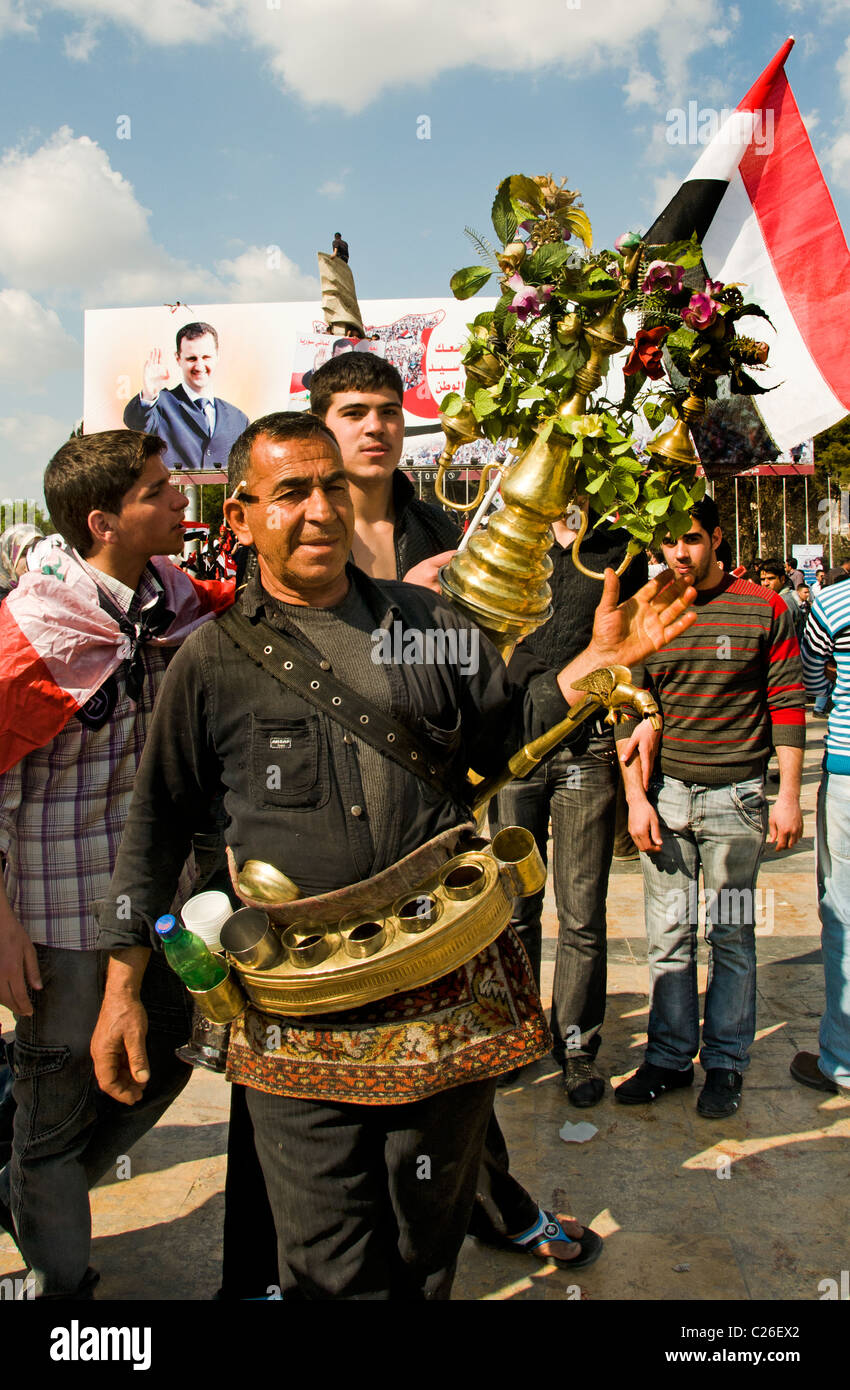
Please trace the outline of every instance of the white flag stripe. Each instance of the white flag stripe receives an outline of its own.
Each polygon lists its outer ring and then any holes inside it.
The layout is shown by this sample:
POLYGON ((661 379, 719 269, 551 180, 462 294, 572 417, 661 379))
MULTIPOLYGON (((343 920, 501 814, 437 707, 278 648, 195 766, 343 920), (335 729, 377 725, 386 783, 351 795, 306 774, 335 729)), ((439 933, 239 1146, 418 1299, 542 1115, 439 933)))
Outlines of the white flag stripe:
POLYGON ((749 144, 762 113, 757 112, 734 110, 699 157, 687 177, 686 182, 697 180, 730 181, 736 172, 742 156, 749 144))

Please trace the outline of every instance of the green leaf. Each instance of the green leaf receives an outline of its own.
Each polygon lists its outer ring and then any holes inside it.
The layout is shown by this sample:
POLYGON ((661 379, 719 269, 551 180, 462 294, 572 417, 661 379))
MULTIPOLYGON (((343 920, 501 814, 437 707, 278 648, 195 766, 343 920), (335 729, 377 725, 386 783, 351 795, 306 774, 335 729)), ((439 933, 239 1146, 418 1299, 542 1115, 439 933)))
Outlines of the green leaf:
POLYGON ((445 396, 440 406, 441 412, 449 417, 453 417, 459 414, 464 404, 464 399, 458 393, 454 392, 445 396))
POLYGON ((665 515, 670 507, 672 499, 668 496, 660 498, 656 498, 648 500, 645 505, 645 509, 650 516, 654 518, 658 518, 665 515))
POLYGON ((491 269, 481 266, 471 266, 458 271, 451 277, 450 287, 454 296, 460 300, 466 299, 474 295, 484 286, 494 273, 491 269))
POLYGON ((606 476, 603 472, 594 477, 587 480, 584 490, 589 494, 595 494, 599 492, 606 480, 606 476))
POLYGON ((486 389, 480 388, 475 393, 473 400, 473 409, 477 420, 481 420, 492 414, 499 409, 497 402, 492 398, 486 389))
POLYGON ((539 385, 534 385, 521 393, 519 399, 524 401, 533 400, 541 400, 546 399, 547 392, 539 385))
POLYGON ((667 336, 664 344, 666 348, 679 347, 689 351, 696 337, 695 331, 682 324, 682 326, 667 336))
POLYGON ((581 240, 588 249, 592 244, 593 235, 590 221, 585 211, 580 208, 574 208, 569 210, 567 224, 571 232, 581 240))
POLYGON ((493 325, 494 311, 484 311, 475 317, 471 325, 467 326, 471 328, 484 327, 489 329, 493 325))
POLYGON ((573 444, 570 449, 570 458, 581 458, 584 451, 584 439, 578 438, 573 444))
POLYGON ((499 300, 493 312, 493 327, 500 338, 505 338, 507 334, 507 325, 506 321, 507 313, 513 298, 513 294, 505 294, 499 300))
POLYGON ((766 311, 756 304, 752 303, 745 303, 736 316, 736 318, 742 318, 748 316, 754 316, 765 320, 773 327, 772 321, 766 311))
POLYGON ((500 185, 500 189, 507 183, 510 197, 513 203, 517 203, 539 214, 545 211, 545 203, 542 191, 538 185, 530 178, 524 175, 515 175, 510 177, 500 185))
POLYGON ((563 243, 547 243, 537 249, 523 265, 522 272, 525 282, 542 283, 550 278, 571 256, 570 248, 563 243))
POLYGON ((686 269, 698 266, 702 260, 702 247, 694 234, 689 240, 680 240, 660 246, 652 246, 647 248, 647 260, 661 260, 679 265, 686 269))
POLYGON ((643 407, 643 414, 652 429, 658 428, 663 422, 667 413, 664 407, 653 401, 646 401, 643 407))
POLYGON ((503 183, 500 187, 492 206, 491 215, 494 230, 504 246, 508 245, 515 237, 517 230, 517 219, 513 211, 509 188, 503 183))
POLYGON ((583 305, 592 305, 601 303, 612 298, 618 291, 615 281, 608 281, 608 277, 606 277, 606 287, 601 288, 577 288, 571 292, 571 298, 576 302, 583 305), (614 285, 613 289, 607 287, 609 284, 614 285))

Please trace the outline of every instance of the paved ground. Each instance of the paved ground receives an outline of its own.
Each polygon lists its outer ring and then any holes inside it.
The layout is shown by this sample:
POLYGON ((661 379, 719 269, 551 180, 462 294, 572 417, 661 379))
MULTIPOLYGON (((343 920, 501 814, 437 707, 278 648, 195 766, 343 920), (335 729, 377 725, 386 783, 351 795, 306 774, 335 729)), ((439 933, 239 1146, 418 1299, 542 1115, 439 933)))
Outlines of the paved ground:
MULTIPOLYGON (((517 1175, 544 1205, 575 1213, 607 1238, 602 1259, 577 1277, 519 1255, 492 1253, 467 1242, 461 1256, 454 1297, 470 1300, 819 1299, 818 1283, 846 1270, 850 1157, 850 1097, 828 1097, 794 1084, 787 1067, 798 1048, 815 1050, 823 994, 813 864, 814 799, 819 778, 823 723, 810 724, 804 793, 805 837, 792 853, 768 856, 760 875, 757 1039, 740 1110, 731 1121, 704 1121, 695 1112, 696 1090, 673 1094, 648 1109, 617 1106, 610 1095, 594 1110, 578 1112, 567 1104, 552 1067, 540 1063, 499 1096, 498 1107, 517 1175), (558 1135, 564 1121, 590 1120, 599 1130, 588 1143, 567 1145, 558 1135)), ((92 1194, 95 1239, 92 1261, 102 1272, 101 1295, 114 1298, 208 1298, 218 1284, 228 1097, 223 1080, 197 1071, 179 1102, 131 1154, 130 1177, 105 1179, 92 1194)), ((609 1003, 601 1065, 615 1082, 640 1061, 647 1015, 645 938, 639 864, 615 865, 609 897, 609 1003)), ((551 900, 545 917, 544 992, 551 988, 556 926, 551 900)), ((0 1235, 0 1277, 22 1274, 19 1257, 9 1239, 0 1235)), ((0 1010, 0 1028, 12 1021, 0 1010)))

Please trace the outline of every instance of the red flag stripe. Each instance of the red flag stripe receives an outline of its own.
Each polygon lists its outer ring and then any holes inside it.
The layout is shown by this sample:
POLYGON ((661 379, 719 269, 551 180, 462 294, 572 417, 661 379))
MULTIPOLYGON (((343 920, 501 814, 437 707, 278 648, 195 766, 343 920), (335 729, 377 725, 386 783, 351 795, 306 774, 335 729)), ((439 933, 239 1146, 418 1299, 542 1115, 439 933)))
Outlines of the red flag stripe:
MULTIPOLYGON (((773 116, 773 147, 767 154, 752 142, 740 161, 739 171, 759 225, 775 275, 808 350, 829 387, 850 412, 850 355, 841 350, 850 311, 850 254, 838 217, 785 73, 779 69, 761 106, 773 116)), ((738 109, 750 109, 751 92, 738 109)), ((765 85, 761 78, 751 91, 765 85)))

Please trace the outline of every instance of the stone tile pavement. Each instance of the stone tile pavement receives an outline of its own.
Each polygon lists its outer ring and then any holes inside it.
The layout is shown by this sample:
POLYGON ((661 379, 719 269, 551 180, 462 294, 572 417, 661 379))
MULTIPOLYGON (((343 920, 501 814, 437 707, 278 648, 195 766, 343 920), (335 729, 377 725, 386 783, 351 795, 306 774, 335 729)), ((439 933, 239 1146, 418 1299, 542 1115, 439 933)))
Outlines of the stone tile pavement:
MULTIPOLYGON (((846 1270, 850 1180, 850 1096, 829 1096, 800 1087, 789 1078, 788 1063, 799 1048, 815 1049, 823 993, 814 881, 813 814, 824 724, 811 723, 804 792, 805 836, 794 852, 767 856, 759 881, 758 1034, 739 1112, 730 1121, 704 1121, 695 1111, 697 1089, 668 1096, 648 1109, 617 1106, 610 1092, 597 1108, 579 1112, 567 1105, 552 1064, 539 1063, 498 1096, 499 1116, 509 1141, 514 1171, 543 1205, 574 1214, 605 1236, 605 1254, 594 1266, 575 1275, 523 1256, 486 1250, 467 1240, 460 1259, 454 1297, 466 1300, 818 1300, 818 1282, 846 1270), (599 1132, 585 1144, 567 1144, 558 1135, 565 1121, 589 1120, 599 1132)), ((227 1083, 210 1073, 196 1072, 181 1099, 132 1152, 128 1177, 106 1177, 92 1193, 94 1230, 93 1263, 102 1271, 101 1298, 208 1299, 218 1285, 228 1103, 227 1083)), ((647 1017, 645 940, 639 863, 615 863, 609 897, 609 1002, 600 1066, 616 1082, 640 1061, 647 1017)), ((544 920, 544 996, 550 989, 557 926, 551 899, 544 920)), ((0 1279, 24 1273, 10 1239, 0 1234, 0 1279)), ((12 1019, 0 1009, 0 1027, 7 1031, 12 1019)))

